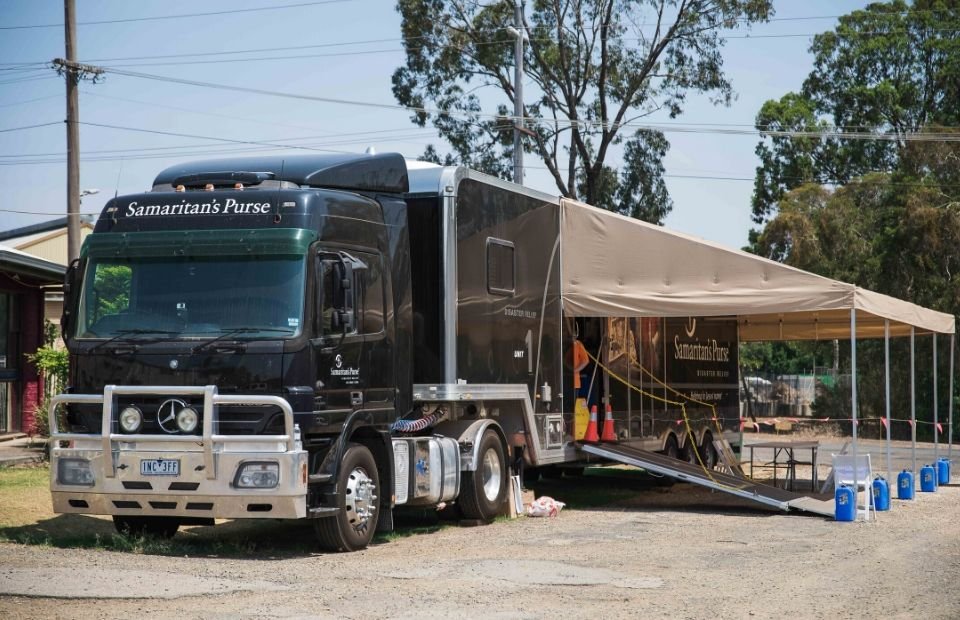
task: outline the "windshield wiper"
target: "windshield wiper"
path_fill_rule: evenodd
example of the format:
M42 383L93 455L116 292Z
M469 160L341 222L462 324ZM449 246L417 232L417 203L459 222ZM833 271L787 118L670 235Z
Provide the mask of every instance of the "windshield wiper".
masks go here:
M237 327L226 329L219 335L203 343L193 346L192 353L198 353L203 351L212 345L230 336L246 333L265 332L276 332L293 333L293 329L287 328L252 327Z
M129 340L131 336L136 336L150 334L162 334L167 335L179 333L173 330L143 329L135 328L133 329L122 329L116 330L116 335L92 347L89 352L92 352L106 345L122 339Z

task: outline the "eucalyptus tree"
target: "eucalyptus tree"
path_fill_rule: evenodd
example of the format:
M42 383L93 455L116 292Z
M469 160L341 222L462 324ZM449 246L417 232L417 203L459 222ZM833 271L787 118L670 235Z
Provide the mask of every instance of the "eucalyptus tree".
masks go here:
M772 13L770 0L533 0L525 4L519 29L513 0L398 0L407 62L393 74L393 92L399 103L414 109L413 122L421 126L433 125L451 149L442 155L431 145L423 156L431 161L458 162L507 179L513 154L514 104L514 38L522 32L525 38L523 63L533 91L523 103L525 133L521 142L525 152L537 155L563 195L657 223L673 208L664 181L663 159L670 146L663 132L645 125L653 115L680 116L690 94L706 95L716 104L730 104L735 92L723 69L724 33L768 18Z

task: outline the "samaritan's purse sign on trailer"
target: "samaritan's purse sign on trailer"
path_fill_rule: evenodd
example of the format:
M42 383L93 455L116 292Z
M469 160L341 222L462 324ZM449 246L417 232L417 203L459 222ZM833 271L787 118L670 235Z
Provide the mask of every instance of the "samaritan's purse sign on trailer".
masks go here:
M611 370L643 393L636 399L652 394L656 395L662 409L664 400L682 402L692 409L714 404L720 417L735 416L738 406L738 368L737 323L734 319L645 317L641 318L609 318L607 326L609 335L607 357ZM653 402L644 401L644 408L653 406ZM640 409L640 400L634 400L634 406ZM668 394L664 394L664 385L669 386Z

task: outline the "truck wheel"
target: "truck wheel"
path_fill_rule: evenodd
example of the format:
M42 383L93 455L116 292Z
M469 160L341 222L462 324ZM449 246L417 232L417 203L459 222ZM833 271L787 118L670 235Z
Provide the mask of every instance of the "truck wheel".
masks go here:
M496 432L488 429L484 432L480 443L478 468L474 471L463 472L460 496L458 500L465 519L473 519L489 522L497 515L505 499L507 490L507 469L502 444Z
M376 494L379 484L378 470L372 454L366 446L353 443L348 446L340 466L337 485L337 516L321 518L314 521L314 528L320 546L323 550L336 552L360 550L368 546L375 532L379 514L379 500Z
M715 469L719 460L719 456L716 449L713 444L713 439L711 434L707 433L705 436L700 448L701 457L703 458L704 463L708 469Z
M146 536L168 539L173 537L179 529L180 523L178 519L169 517L156 517L113 515L114 528L121 534L141 537Z
M670 435L667 439L663 454L671 458L679 458L679 449L677 440L674 435Z

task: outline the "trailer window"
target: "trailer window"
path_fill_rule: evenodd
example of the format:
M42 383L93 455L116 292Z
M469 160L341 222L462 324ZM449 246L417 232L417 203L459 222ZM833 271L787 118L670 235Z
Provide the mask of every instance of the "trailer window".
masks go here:
M488 238L486 246L487 288L490 293L501 295L513 295L515 291L515 249L512 242L494 238Z

